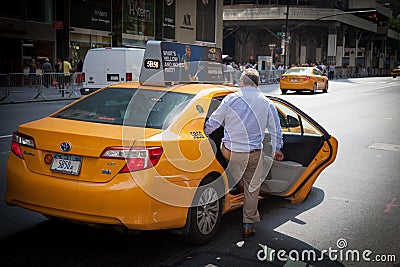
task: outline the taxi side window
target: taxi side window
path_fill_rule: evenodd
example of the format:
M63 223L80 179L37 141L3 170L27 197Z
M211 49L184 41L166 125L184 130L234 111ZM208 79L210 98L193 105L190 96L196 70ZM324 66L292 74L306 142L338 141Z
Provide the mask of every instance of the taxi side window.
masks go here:
M317 75L323 75L321 71L317 69L314 69L314 73Z
M220 105L224 97L217 97L212 99L207 113L207 118L206 116L207 120L211 115Z
M301 116L286 106L280 103L274 103L277 109L283 134L288 133L296 135L311 135L315 136L315 135L319 136L323 135L317 129Z

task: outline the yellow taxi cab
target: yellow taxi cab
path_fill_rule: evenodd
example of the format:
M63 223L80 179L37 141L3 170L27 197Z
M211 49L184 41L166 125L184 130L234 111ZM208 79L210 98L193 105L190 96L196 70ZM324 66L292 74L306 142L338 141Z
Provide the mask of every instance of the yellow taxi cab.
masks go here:
M282 94L286 94L288 90L301 91L309 91L313 93L317 93L317 90L322 90L325 94L328 90L328 77L321 72L318 68L314 67L292 67L283 74L280 79L280 87Z
M227 165L219 149L224 130L222 126L207 137L203 131L205 122L226 96L239 88L217 83L175 83L170 80L173 66L169 65L171 52L186 49L175 43L149 41L141 74L147 81L118 83L99 90L65 107L46 118L20 125L13 136L6 174L7 180L6 203L44 214L48 217L95 225L111 226L117 229L142 230L169 229L196 244L203 244L210 241L217 233L222 215L242 206L244 195L231 183L230 175L225 172ZM264 183L264 193L278 196L299 204L306 198L320 173L334 161L337 153L338 143L325 129L302 111L286 101L275 97L270 97L277 107L283 134L285 161L275 162ZM201 68L209 75L221 75L219 67L213 62L209 62ZM203 47L193 47L194 53L205 53L210 59L215 55ZM265 155L271 155L271 146L267 132L264 147ZM161 74L153 74L162 69Z
M391 70L391 74L390 74L393 78L397 78L395 77L400 76L400 66L397 66L397 67Z

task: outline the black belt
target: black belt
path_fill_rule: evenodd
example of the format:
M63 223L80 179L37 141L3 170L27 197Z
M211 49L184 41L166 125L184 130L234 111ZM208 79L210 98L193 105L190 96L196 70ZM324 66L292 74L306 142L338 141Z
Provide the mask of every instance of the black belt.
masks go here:
M223 143L224 148L229 151L235 153L246 153L250 154L261 150L262 149L255 149L251 151L247 152L239 152L231 151L230 149L226 148L226 147Z

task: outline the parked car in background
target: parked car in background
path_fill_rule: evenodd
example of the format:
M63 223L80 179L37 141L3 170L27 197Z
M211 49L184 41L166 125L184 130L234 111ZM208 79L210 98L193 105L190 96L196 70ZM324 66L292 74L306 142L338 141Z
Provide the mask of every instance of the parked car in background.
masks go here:
M83 65L82 82L81 94L86 95L96 90L117 82L130 81L138 81L141 67L143 62L144 48L133 48L111 47L105 48L95 48L88 51L85 57Z
M395 77L400 76L400 66L397 66L397 67L391 70L391 75L393 78L397 78Z
M286 94L288 90L299 91L309 91L313 93L317 93L317 90L322 90L325 94L328 90L328 77L321 72L318 68L314 67L294 67L289 69L281 76L280 81L280 87L282 94Z

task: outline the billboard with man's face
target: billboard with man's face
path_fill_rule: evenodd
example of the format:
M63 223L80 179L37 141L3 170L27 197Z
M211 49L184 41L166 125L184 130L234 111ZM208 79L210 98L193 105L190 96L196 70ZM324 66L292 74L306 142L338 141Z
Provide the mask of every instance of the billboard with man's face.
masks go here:
M224 82L221 49L216 47L210 47L178 43L157 41L148 41L144 58L144 62L141 73L141 81L145 82L153 76L157 78L157 82L164 83L195 82ZM158 71L163 73L161 74L156 75Z

